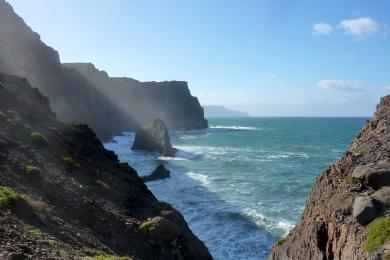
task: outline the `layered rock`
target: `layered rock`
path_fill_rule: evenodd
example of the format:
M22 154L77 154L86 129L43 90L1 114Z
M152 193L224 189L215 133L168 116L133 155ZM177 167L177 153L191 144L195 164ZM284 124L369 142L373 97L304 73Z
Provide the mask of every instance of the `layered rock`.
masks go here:
M341 160L330 166L319 176L310 192L299 224L289 233L287 237L281 240L270 251L269 259L385 259L389 258L390 224L389 214L390 204L389 178L390 160L390 95L382 98L373 117L353 141Z
M67 63L63 65L68 68L75 69L91 82L93 82L98 91L103 93L116 103L139 127L157 118L161 118L170 129L181 128L190 129L205 128L209 127L204 117L204 112L197 98L191 95L187 82L181 81L149 82L141 82L130 78L120 77L109 77L105 71L99 71L93 64L87 63Z
M156 151L163 156L173 157L175 155L175 151L171 144L168 130L164 123L161 119L155 119L151 125L147 125L137 129L135 136L134 142L132 148L134 150L139 150Z
M115 256L128 256L120 259L211 259L209 252L202 242L191 232L181 214L168 204L160 202L152 195L134 169L127 165L120 163L114 153L106 150L90 128L84 124L70 125L58 122L48 105L48 99L41 95L37 89L30 88L26 80L12 76L0 75L0 239L0 259L83 259L87 257L99 257L99 259L111 259Z
M168 169L167 170L163 164L158 165L160 166L155 167L157 168L149 175L140 177L143 179L144 182L146 182L158 180L165 179L170 177L170 172Z

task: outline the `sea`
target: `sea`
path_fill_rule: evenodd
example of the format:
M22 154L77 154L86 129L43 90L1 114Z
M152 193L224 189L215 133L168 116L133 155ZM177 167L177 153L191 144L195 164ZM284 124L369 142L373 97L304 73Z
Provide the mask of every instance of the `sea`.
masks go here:
M170 203L183 214L191 229L206 245L215 259L266 259L272 245L287 234L299 221L309 191L317 176L330 164L341 158L351 141L362 128L368 118L215 118L209 119L210 128L201 130L175 131L170 132L172 145L178 150L176 157L162 157L155 153L131 150L135 133L127 132L115 137L110 142L104 143L107 149L115 151L121 161L128 163L137 170L140 176L149 174L162 162L171 172L171 177L163 180L148 182L147 186L159 200Z

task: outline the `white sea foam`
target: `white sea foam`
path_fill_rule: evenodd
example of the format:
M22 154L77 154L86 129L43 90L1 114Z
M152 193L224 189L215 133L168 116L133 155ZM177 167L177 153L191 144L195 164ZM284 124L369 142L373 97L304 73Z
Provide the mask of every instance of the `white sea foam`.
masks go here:
M259 128L254 127L238 126L222 126L218 125L216 126L211 126L208 128L215 129L222 129L239 130L262 130Z
M187 172L186 175L195 180L199 182L204 186L209 186L211 182L208 176L205 175L192 172Z
M248 209L244 209L244 214L254 220L255 223L260 226L264 227L269 231L273 232L272 231L276 229L282 229L285 233L286 235L294 226L294 225L287 221L281 220L273 220L266 217L262 214L253 209L246 208Z

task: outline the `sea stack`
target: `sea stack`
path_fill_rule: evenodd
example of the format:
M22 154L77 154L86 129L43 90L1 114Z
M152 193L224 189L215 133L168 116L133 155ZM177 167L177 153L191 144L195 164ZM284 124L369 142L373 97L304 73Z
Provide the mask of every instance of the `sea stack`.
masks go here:
M330 166L318 177L308 197L302 217L297 226L290 232L286 238L280 240L271 250L269 259L390 259L390 155L389 151L390 143L390 96L385 96L381 100L373 117L353 141L341 160Z
M146 182L158 180L165 179L170 177L170 171L162 164L156 167L156 168L151 174L146 176L142 176L143 181Z
M171 144L169 134L166 126L164 122L160 119L155 119L151 125L147 125L136 130L135 139L132 148L134 150L139 150L156 151L163 156L172 157L175 155L175 151Z

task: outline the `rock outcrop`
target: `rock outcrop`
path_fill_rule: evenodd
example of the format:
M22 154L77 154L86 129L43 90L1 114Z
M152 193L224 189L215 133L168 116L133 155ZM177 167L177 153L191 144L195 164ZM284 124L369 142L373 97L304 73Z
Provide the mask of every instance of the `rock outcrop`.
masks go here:
M212 259L205 245L190 230L181 214L168 204L159 202L147 188L134 169L126 164L120 163L115 153L106 150L90 128L84 124L69 125L58 121L49 107L48 99L37 90L30 87L26 80L17 77L0 74L0 259L96 259L114 259L114 256L122 256L127 259Z
M390 255L390 219L389 215L390 205L390 95L382 98L373 117L353 141L341 160L330 166L318 177L309 195L299 224L289 233L287 237L281 240L270 251L269 259L388 259Z
M139 150L156 151L163 156L172 157L175 155L175 150L172 146L170 140L169 133L164 123L161 119L155 119L151 125L147 125L137 129L135 136L134 142L132 148L134 150Z
M22 18L15 14L11 6L5 0L0 0L0 72L25 78L49 98L51 108L56 114L59 120L70 123L82 122L89 124L101 140L126 130L135 129L146 122L150 122L154 118L162 118L170 128L206 128L207 124L197 98L191 96L187 83L174 81L157 83L153 82L142 83L132 79L100 77L93 73L86 73L78 66L65 65L61 64L58 52L42 42L39 35L31 30L24 22Z
M142 178L144 182L147 182L157 180L165 179L170 177L170 172L168 169L167 170L163 164L158 165L160 166L155 167L157 168L149 175L140 177Z

